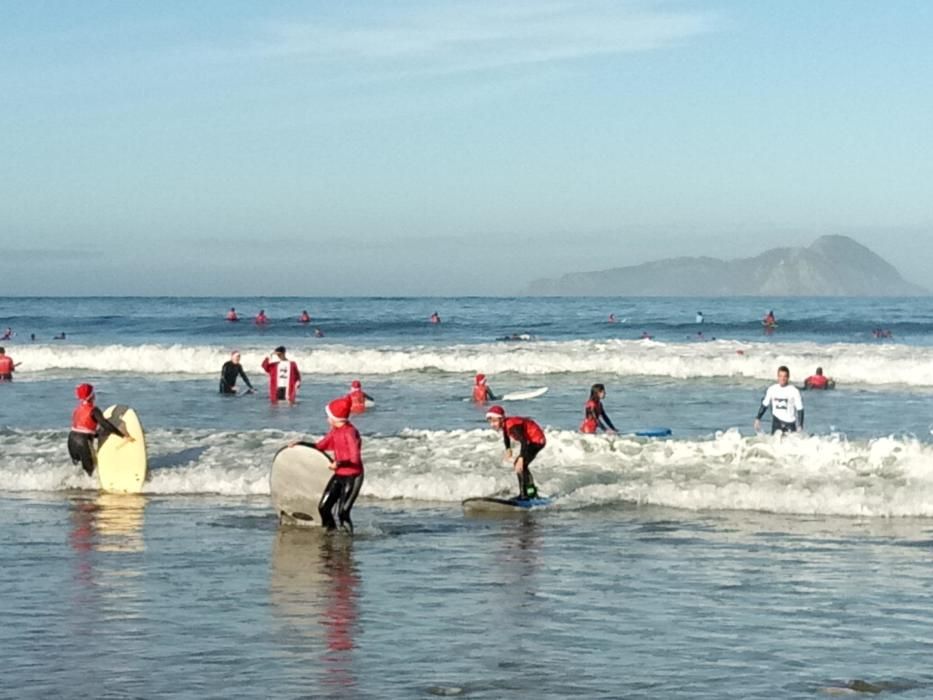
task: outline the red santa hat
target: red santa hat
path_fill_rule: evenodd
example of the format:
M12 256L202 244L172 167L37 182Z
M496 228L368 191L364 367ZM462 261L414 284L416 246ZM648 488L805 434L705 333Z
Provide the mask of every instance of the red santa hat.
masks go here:
M486 376L482 373L478 373L475 377L475 383L478 385L484 384L486 380Z
M498 405L492 405L487 411L485 415L486 418L497 418L504 419L506 414L504 408Z
M94 395L94 390L92 384L84 383L76 386L75 393L76 397L80 400L87 400Z
M352 402L349 397L345 396L333 400L326 406L325 411L327 416L333 420L342 421L347 421L350 415Z
M361 384L360 380L353 380L351 383L351 388L354 389L359 389L361 388Z

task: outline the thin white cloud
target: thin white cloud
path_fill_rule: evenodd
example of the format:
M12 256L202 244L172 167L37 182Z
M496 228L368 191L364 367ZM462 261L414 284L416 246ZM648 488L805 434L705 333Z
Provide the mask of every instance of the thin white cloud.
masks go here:
M235 54L347 67L359 64L389 72L442 73L464 72L579 59L595 56L654 50L678 44L690 38L716 30L719 21L712 13L669 9L670 3L599 0L562 1L476 0L472 2L389 4L378 14L362 17L354 13L333 15L312 20L264 23L249 45L233 50Z

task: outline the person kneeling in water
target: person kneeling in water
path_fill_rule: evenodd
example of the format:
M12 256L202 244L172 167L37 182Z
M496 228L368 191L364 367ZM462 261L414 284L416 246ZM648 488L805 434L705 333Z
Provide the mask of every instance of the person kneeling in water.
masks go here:
M357 429L349 421L351 402L349 397L345 396L329 402L325 410L331 430L314 446L319 450L333 452L331 468L334 473L325 488L318 507L322 525L329 530L334 530L338 527L334 514L335 509L341 526L353 534L353 526L350 514L354 503L360 491L364 479L361 455L361 438Z
M489 387L486 382L486 376L481 373L475 374L475 381L472 393L472 398L475 403L484 403L489 400L497 400L497 398Z
M93 441L98 438L101 430L107 433L118 435L131 442L136 441L105 418L102 412L95 404L95 395L92 385L86 383L77 386L75 392L79 402L73 413L72 418L71 430L68 437L68 448L69 454L74 464L81 463L84 470L88 476L92 475L96 466L95 452Z
M514 469L517 475L520 489L519 494L519 499L532 499L538 497L538 492L529 468L531 463L546 444L546 439L542 429L533 419L521 417L507 417L503 408L497 404L487 409L486 418L490 426L495 430L502 432L506 450L504 459L512 459L511 439L520 442L520 453L513 463Z

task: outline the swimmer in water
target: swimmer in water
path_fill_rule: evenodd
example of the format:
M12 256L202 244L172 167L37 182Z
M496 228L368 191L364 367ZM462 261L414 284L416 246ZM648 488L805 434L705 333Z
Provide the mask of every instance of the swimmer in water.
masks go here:
M776 319L773 310L769 310L769 311L763 319L762 324L767 327L772 327L776 325Z
M608 323L613 324L617 323L619 322L614 313L610 313L608 319Z
M596 433L598 428L602 428L606 432L616 433L617 431L606 413L602 401L606 395L605 386L600 383L592 385L589 399L586 403L584 409L584 419L580 428L581 432L591 434Z
M0 337L0 340L8 340L12 338L15 334L11 327L7 327L2 337Z
M653 340L653 336L648 333L647 331L643 331L640 339L645 340Z
M61 332L61 333L53 337L53 340L65 340L66 336L65 332Z
M266 315L264 310L260 310L256 317L254 321L256 325L264 325L268 324L269 320Z
M235 322L239 321L238 315L234 307L231 307L226 315L225 319L230 322Z
M441 319L437 311L433 312L430 318L430 322L433 324L439 324L441 323Z
M304 324L311 323L312 319L307 311L308 310L303 310L298 318L298 322Z
M318 338L322 338L326 336L325 335L323 331L319 328L315 328L314 331L314 337Z

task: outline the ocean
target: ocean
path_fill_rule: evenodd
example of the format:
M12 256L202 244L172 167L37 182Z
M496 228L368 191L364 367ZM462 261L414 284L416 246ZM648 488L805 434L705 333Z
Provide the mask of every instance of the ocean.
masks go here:
M0 327L16 334L0 343L19 365L12 383L0 384L0 697L43 697L520 698L808 698L867 691L919 699L933 696L933 675L924 664L933 648L930 558L933 546L933 299L335 298L42 298L0 299ZM327 429L322 407L355 379L376 399L375 407L354 421L362 433L366 478L354 515L356 537L279 529L268 500L269 465L276 450L291 439L320 437ZM94 383L100 404L125 403L135 407L148 434L150 479L141 497L100 496L95 482L69 461L66 442L76 383ZM553 507L509 517L465 516L461 499L516 490L514 477L501 460L501 442L468 398L475 372L484 372L496 394L548 386L543 397L504 405L545 425L549 443L532 468L540 490L556 499ZM804 392L807 434L782 438L752 432L758 402L782 363L798 385L820 365L838 384L832 392ZM282 344L304 376L297 406L270 406L260 360ZM590 384L606 384L605 406L620 435L578 433ZM220 366L235 348L257 392L233 398L217 394ZM670 439L643 439L630 433L656 425L672 428ZM779 325L767 333L759 320L772 308ZM264 328L251 322L261 308L271 320ZM242 315L239 324L223 320L231 305ZM314 320L296 323L303 308Z

